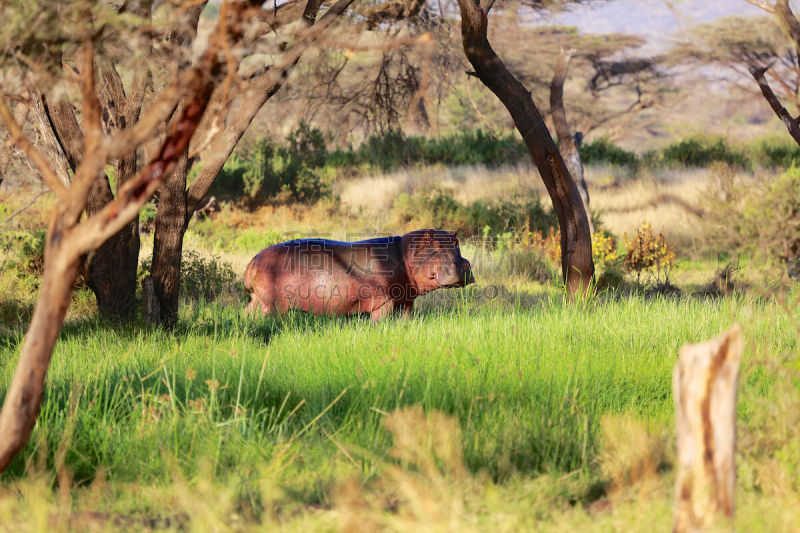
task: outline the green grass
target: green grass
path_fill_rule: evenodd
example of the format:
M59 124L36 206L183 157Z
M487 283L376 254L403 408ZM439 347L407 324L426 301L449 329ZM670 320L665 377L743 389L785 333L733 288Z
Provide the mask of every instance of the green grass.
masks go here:
M67 324L54 353L41 414L30 443L3 475L4 485L25 486L38 476L68 471L76 508L102 477L108 485L93 509L147 516L173 516L187 506L174 498L177 485L227 494L229 508L255 522L294 523L316 505L334 509L344 479L356 478L362 488L378 482L396 461L391 457L392 435L383 425L388 412L419 404L429 416L439 411L457 420L464 463L473 479L483 479L480 502L492 501L483 491L494 485L503 493L539 479L555 482L542 515L548 521L571 501L591 502L603 494L608 483L597 464L602 445L600 419L610 415L629 416L668 436L673 422L671 374L681 344L706 340L739 321L747 343L739 399L740 421L762 420L763 400L778 394L769 365L786 366L785 356L798 352L797 332L786 311L773 302L741 297L716 300L601 296L583 310L544 293L540 298L500 304L465 293L443 306L440 301L421 305L411 320L389 320L376 324L363 319L320 318L302 314L254 319L243 316L239 308L202 303L185 307L178 330L172 334L140 327L116 328L89 319ZM20 339L14 336L4 338L0 350L2 384L8 384L15 366ZM800 484L796 449L784 458L794 483ZM668 468L669 456L656 459Z

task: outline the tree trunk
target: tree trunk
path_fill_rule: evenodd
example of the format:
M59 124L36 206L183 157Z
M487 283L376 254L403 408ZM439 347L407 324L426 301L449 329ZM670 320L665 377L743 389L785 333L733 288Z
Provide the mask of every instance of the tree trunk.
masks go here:
M167 176L159 193L159 204L155 222L153 254L150 274L153 285L153 295L156 300L155 304L148 302L146 307L159 309L157 322L164 327L171 328L177 323L178 313L180 277L183 238L187 223L186 183L188 168L187 153L184 153Z
M0 448L0 473L4 470L19 450L23 448L35 423L43 396L43 385L55 343L60 333L60 328L52 325L63 323L72 290L72 282L78 274L79 261L58 249L57 238L51 237L54 225L52 223L48 233L48 246L45 257L45 267L39 294L32 318L21 348L21 357L7 393L0 418L0 426L4 429L3 444Z
M95 295L100 316L106 319L117 321L130 321L135 317L137 273L140 244L138 219L138 214L121 230L112 236L94 252L86 269L87 284ZM92 216L114 199L107 179L97 179L92 188L87 205L87 215Z
M114 321L128 321L133 319L136 306L136 284L139 248L138 215L121 230L110 238L91 255L84 274L89 288L94 292L100 316ZM71 104L65 100L60 100L51 105L44 95L36 93L37 113L41 122L46 122L74 174L84 157L84 138ZM134 85L142 91L135 91L128 107L127 118L123 113L125 96L120 79L113 66L101 68L103 83L104 101L105 128L107 133L123 129L124 124L134 124L138 118L143 90L140 82ZM102 176L94 181L90 190L86 209L88 217L94 215L114 199L107 176ZM119 188L137 172L135 151L121 160L116 167Z
M711 528L718 519L732 518L734 510L737 377L742 353L742 341L739 326L735 324L730 330L714 340L701 344L683 346L673 376L673 391L676 410L677 450L677 471L675 493L674 532L681 533Z
M588 289L594 273L591 246L591 237L588 220L579 191L527 89L511 74L491 47L487 37L488 18L487 14L494 0L484 0L480 6L469 0L459 0L462 22L462 37L465 54L475 70L475 74L501 101L508 110L530 153L541 175L554 206L561 231L562 271L567 292L571 297Z
M567 167L578 187L583 203L591 234L595 232L590 209L588 187L585 179L583 166L577 145L569 127L563 100L563 89L573 51L566 51L562 49L556 63L550 87L550 100L551 114L558 141L558 148Z

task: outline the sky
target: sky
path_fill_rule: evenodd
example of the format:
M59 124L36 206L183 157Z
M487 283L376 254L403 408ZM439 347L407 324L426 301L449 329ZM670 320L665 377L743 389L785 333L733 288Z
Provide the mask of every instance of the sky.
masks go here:
M645 47L649 51L658 51L668 46L674 33L697 24L709 22L721 17L731 15L754 16L766 15L763 11L743 0L612 0L605 2L593 2L572 7L568 10L550 17L544 22L552 24L575 26L583 33L625 33L641 35L648 39L649 44Z

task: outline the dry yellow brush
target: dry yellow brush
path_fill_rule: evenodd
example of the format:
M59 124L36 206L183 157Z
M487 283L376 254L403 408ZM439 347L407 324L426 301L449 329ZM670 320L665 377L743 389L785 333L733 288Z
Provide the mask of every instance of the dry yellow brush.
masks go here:
M623 260L623 265L626 270L636 273L638 282L644 272L654 277L657 283L665 283L669 281L670 270L675 266L676 255L671 246L666 242L663 231L655 236L649 223L644 222L632 240L626 234L624 235L627 253Z

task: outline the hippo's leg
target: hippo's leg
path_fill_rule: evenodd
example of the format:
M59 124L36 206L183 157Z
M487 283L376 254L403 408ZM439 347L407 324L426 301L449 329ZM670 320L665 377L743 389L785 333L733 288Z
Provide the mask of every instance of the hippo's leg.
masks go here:
M246 313L249 314L253 312L260 307L262 316L268 315L272 310L272 305L264 302L258 295L257 291L254 291L251 295L251 301L248 305L246 309Z
M249 315L250 314L258 307L259 303L256 296L255 297L255 293L251 294L251 302L247 305L245 313Z
M410 318L410 315L413 308L413 299L408 301L404 301L398 304L398 309L401 310L403 319L407 319Z
M395 310L395 301L389 300L383 304L379 307L371 312L371 319L374 323L392 314Z

